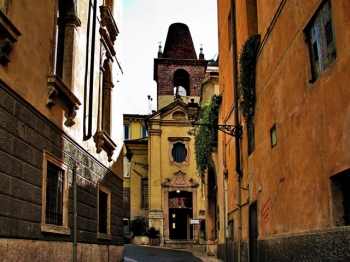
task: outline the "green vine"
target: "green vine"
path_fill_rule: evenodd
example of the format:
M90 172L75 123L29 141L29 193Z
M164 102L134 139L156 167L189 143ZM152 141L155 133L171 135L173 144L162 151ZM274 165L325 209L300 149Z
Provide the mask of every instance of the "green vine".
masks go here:
M195 136L194 149L195 147L195 156L197 168L201 181L204 182L204 174L207 168L214 168L214 163L212 158L212 154L214 151L214 149L217 145L217 129L210 126L217 125L218 115L218 107L221 100L221 96L217 95L213 95L210 101L201 106L199 114L200 123L204 125L197 126L189 131L188 130L188 134Z
M256 54L256 45L255 40L258 35L251 35L246 41L243 46L240 54L239 63L239 80L238 93L240 97L239 100L239 108L241 111L243 116L247 123L251 123L254 119L255 99L255 76Z

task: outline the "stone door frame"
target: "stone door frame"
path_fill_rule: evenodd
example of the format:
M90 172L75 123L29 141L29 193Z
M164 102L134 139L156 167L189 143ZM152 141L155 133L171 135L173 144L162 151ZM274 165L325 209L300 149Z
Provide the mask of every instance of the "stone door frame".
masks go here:
M164 241L170 240L169 221L169 193L178 190L183 191L192 192L192 200L193 216L196 216L197 212L197 191L199 184L192 178L187 179L186 174L180 170L174 174L173 178L166 178L162 185L163 191L163 195L164 203L163 201L164 223ZM193 227L193 239L198 241L198 231L197 227Z

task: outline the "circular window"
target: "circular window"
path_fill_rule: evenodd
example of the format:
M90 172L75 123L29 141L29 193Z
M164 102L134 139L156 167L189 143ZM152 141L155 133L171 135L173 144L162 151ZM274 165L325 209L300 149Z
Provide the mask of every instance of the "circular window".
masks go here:
M172 155L175 162L180 163L184 162L186 160L187 152L187 151L184 144L182 143L175 143L172 150Z

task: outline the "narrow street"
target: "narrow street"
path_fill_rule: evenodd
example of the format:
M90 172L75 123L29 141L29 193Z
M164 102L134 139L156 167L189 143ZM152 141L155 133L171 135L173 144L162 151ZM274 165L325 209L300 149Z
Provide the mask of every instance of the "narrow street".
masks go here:
M189 249L173 249L160 247L140 246L128 244L124 246L124 261L127 262L188 262L199 262L206 261L208 262L221 261L214 258L209 257L204 254L204 251L202 255L201 252L193 252ZM201 257L201 259L193 254L195 254Z

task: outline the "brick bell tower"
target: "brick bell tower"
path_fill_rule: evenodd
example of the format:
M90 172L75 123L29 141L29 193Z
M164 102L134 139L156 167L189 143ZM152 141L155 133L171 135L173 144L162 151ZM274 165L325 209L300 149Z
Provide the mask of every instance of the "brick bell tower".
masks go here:
M201 48L198 60L196 53L188 26L182 23L175 23L170 25L167 36L164 48L164 52L162 52L162 46L159 44L158 58L154 59L154 79L157 83L157 111L173 102L177 98L181 98L186 104L191 97L198 101L201 93L201 86L205 73L208 61L204 60L204 55Z

